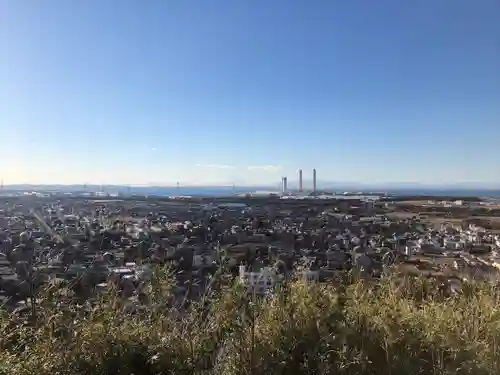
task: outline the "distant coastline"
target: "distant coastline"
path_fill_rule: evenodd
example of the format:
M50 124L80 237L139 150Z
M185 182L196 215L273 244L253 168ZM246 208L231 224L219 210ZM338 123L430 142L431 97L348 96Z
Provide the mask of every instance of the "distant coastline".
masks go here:
M243 194L258 191L279 191L279 187L273 186L182 186L177 187L167 186L135 186L113 185L88 185L84 187L83 185L37 185L19 184L17 185L5 185L0 192L28 192L32 191L41 192L57 192L61 193L96 192L103 191L109 193L117 193L125 195L177 196L226 196ZM396 187L368 186L338 186L329 187L320 187L319 191L341 193L346 192L379 193L385 193L398 196L402 195L441 196L465 196L488 197L500 197L500 188L449 187L415 186Z

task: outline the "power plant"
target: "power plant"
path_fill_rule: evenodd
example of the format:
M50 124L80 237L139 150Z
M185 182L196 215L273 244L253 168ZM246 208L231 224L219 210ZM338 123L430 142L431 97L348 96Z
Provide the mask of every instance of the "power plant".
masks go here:
M298 193L303 193L304 191L303 178L303 170L299 168L298 173L298 182L297 189ZM289 194L288 187L288 180L286 176L282 176L281 179L281 194L283 195L287 195ZM312 191L312 195L315 196L317 192L317 176L316 169L313 169L312 172L313 176L312 177L312 190L308 191Z

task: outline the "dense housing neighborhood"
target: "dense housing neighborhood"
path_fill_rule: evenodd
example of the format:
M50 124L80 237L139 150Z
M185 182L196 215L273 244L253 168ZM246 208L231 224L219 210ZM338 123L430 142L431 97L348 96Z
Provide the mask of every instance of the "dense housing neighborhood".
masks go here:
M369 278L376 278L388 271L439 278L450 290L458 288L463 279L469 277L490 277L499 267L500 233L465 220L457 221L447 217L432 222L426 212L410 214L406 211L397 211L409 203L381 199L367 199L361 196L297 199L290 197L239 197L217 198L176 197L122 198L30 194L2 198L0 209L1 239L0 268L0 294L4 308L28 312L28 302L40 288L57 280L71 281L80 299L92 298L112 282L129 299L131 308L138 308L146 303L142 293L157 267L168 267L175 280L174 294L181 300L201 298L215 273L220 272L259 295L271 293L275 285L292 278L299 278L307 282L327 283L343 272L354 272ZM420 209L424 211L431 205L439 210L443 203L425 200ZM461 209L469 209L473 203L454 202Z

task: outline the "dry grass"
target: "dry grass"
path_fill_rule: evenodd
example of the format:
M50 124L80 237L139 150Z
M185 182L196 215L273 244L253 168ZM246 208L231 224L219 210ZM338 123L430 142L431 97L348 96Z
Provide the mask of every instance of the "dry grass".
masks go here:
M108 292L95 308L86 310L72 303L58 304L67 294L64 288L54 287L45 291L35 328L6 315L0 320L0 373L16 375L89 374L134 374L138 375L163 374L388 374L500 374L500 369L500 294L495 284L466 284L461 293L450 297L443 296L433 282L417 278L399 279L387 277L375 284L349 279L326 285L306 285L300 282L291 282L263 301L249 295L238 286L214 286L206 299L181 311L172 307L171 284L167 275L157 274L147 294L152 307L142 314L126 315L123 310L125 302L112 291Z

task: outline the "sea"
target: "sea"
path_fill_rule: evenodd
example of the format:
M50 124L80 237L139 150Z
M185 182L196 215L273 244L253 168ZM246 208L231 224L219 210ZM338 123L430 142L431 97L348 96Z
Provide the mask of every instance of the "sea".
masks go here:
M218 197L240 195L248 193L263 192L273 192L278 193L279 189L275 187L263 186L247 186L243 187L223 186L184 186L175 187L153 186L93 186L88 186L83 189L82 186L70 185L36 185L19 185L6 187L0 191L0 196L4 195L18 194L24 192L38 192L42 193L47 192L69 193L82 192L105 192L111 194L153 196L209 196ZM453 188L454 189L421 187L415 188L408 187L397 189L390 189L385 190L377 189L372 190L355 188L336 188L320 189L322 191L339 193L350 192L354 194L388 195L393 196L413 195L432 196L481 197L492 197L500 199L500 189L475 189L469 188L465 189Z

